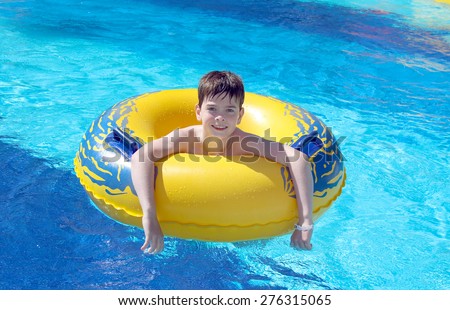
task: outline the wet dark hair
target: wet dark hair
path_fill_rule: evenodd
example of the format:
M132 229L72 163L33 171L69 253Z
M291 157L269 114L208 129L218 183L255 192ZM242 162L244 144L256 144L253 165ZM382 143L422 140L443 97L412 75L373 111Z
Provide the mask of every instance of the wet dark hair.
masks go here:
M198 88L198 103L200 107L201 107L204 100L222 94L231 98L235 97L239 101L239 106L241 109L243 104L245 95L244 86L241 78L237 75L231 72L227 71L213 71L204 75L200 80Z

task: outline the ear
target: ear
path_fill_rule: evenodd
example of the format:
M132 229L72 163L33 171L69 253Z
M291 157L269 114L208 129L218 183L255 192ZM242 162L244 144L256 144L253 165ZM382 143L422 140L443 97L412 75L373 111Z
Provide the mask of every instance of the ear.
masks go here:
M244 108L242 107L239 112L239 117L237 123L237 124L241 124L240 123L243 117L244 113Z
M200 121L201 121L201 117L200 112L201 112L201 108L199 104L198 103L195 107L195 111L197 120Z

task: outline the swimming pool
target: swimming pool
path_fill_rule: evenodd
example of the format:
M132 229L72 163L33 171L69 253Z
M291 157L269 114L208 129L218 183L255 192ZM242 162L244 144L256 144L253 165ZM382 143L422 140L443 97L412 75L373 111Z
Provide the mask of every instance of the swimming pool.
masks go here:
M450 6L432 1L335 1L205 1L146 1L142 0L94 1L13 1L0 1L0 150L1 154L0 289L450 289L449 188L450 48ZM341 148L346 159L347 185L336 203L317 223L311 252L299 252L289 248L289 235L262 241L236 243L209 243L167 238L165 253L154 257L140 253L143 231L113 222L92 206L74 174L72 161L84 131L102 111L119 101L141 93L163 89L195 87L200 76L214 69L235 71L242 76L247 90L297 104L317 115L343 140Z

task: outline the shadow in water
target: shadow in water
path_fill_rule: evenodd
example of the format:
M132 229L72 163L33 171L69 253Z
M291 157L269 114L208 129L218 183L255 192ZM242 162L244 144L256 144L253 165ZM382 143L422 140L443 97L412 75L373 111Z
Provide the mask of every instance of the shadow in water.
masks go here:
M241 250L230 244L219 244L166 238L166 248L163 254L155 256L144 255L139 249L142 243L143 232L139 229L122 225L108 218L92 206L86 194L72 171L53 167L51 161L33 156L30 152L0 140L0 153L2 160L0 164L0 199L2 203L0 211L0 230L2 234L0 241L0 289L259 289L282 289L289 288L289 284L284 285L274 284L269 275L254 274L249 267L252 263L253 252L248 254L246 259L242 259ZM270 260L263 263L270 264L277 278L285 276L291 279L311 281L302 275L294 274L284 267L278 266L276 262Z

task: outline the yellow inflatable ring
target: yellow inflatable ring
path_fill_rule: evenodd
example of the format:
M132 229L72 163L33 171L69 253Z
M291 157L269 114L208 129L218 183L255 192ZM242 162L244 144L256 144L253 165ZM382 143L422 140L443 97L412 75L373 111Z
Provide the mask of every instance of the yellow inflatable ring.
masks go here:
M232 157L176 154L156 164L155 196L157 207L157 215L165 235L189 239L212 241L239 241L273 237L291 232L297 220L297 210L294 190L289 171L283 166L262 158L244 162ZM122 129L125 138L134 137L140 144L165 135L177 128L198 124L193 110L198 101L196 88L148 93L120 102L104 112L92 124L83 137L74 161L76 175L96 206L111 218L125 224L141 227L142 211L131 181L130 163L125 153L116 152L108 141L116 128ZM283 143L289 143L316 131L316 142L323 142L323 147L312 154L311 159L314 184L313 214L316 221L340 194L345 182L345 173L343 157L332 133L316 116L294 105L271 98L247 92L244 101L245 115L239 127L244 130ZM137 148L135 144L122 142L124 146Z

